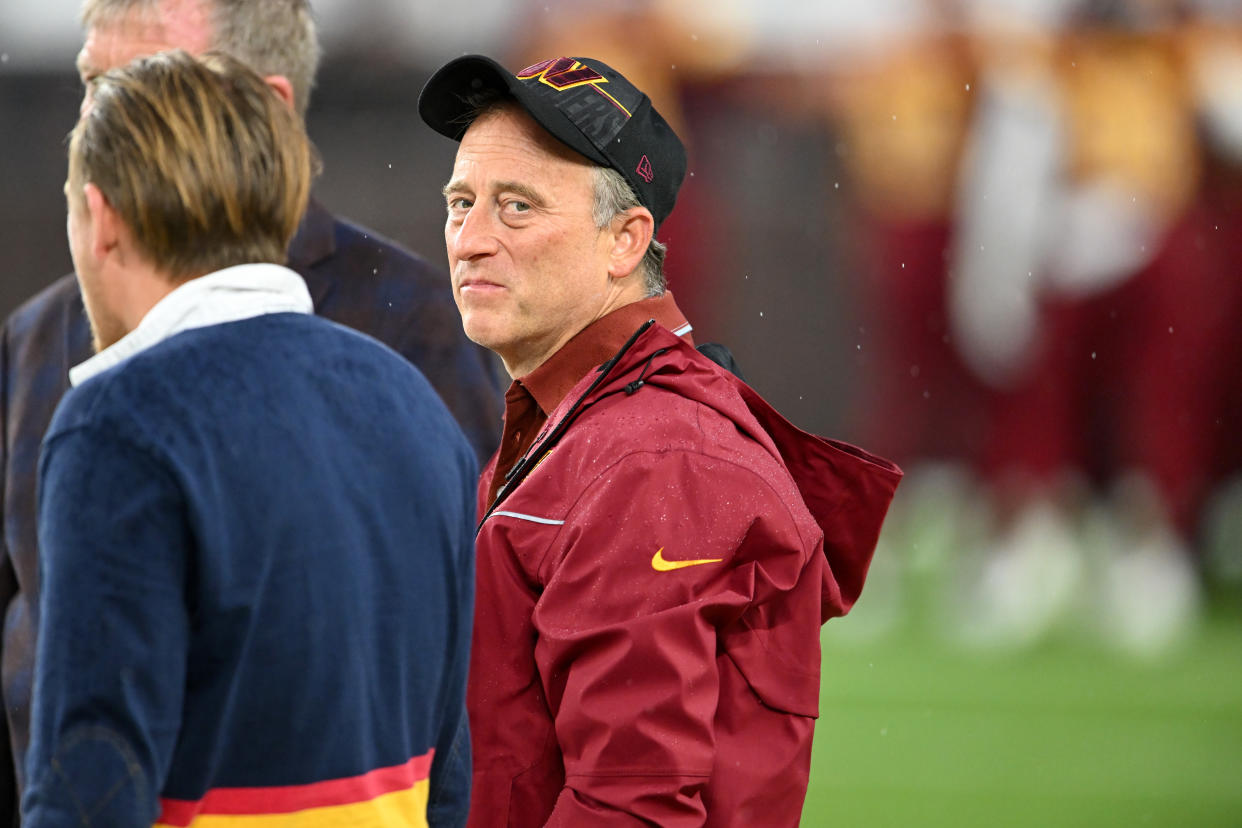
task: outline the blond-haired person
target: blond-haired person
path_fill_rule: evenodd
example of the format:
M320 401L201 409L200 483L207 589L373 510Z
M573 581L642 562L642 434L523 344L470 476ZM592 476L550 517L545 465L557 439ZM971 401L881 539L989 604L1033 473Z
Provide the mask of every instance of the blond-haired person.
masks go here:
M70 273L52 283L13 313L0 329L0 422L5 423L0 448L0 540L0 610L3 614L3 696L5 716L0 716L0 742L11 743L17 774L4 767L6 758L0 750L0 822L17 809L12 786L20 787L20 770L27 743L38 587L35 499L37 451L56 405L68 386L68 369L91 356L91 339L76 278ZM335 216L312 196L289 250L287 264L305 279L317 314L376 337L420 369L448 405L482 460L498 445L502 395L493 357L464 337L442 264L433 265L366 228ZM308 110L319 58L315 21L308 0L86 0L81 8L85 41L76 61L86 91L89 79L138 57L177 47L196 55L210 49L230 54L261 74L272 91L301 115Z
M70 371L72 384L49 426L40 461L40 631L23 818L26 825L175 826L232 824L390 826L458 825L464 821L469 800L469 752L463 693L471 615L474 453L440 398L417 370L380 342L313 315L311 296L301 276L278 263L299 223L310 186L311 152L299 120L252 71L230 57L173 51L95 77L82 119L71 135L66 190L70 247L98 353Z

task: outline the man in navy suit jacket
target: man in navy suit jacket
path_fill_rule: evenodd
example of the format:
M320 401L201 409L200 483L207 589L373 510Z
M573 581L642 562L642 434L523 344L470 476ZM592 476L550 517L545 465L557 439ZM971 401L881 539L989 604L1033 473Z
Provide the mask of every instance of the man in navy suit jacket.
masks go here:
M36 536L36 475L39 446L59 400L68 388L68 369L91 356L91 335L75 276L71 273L52 284L9 316L0 335L0 486L0 533L6 554L0 558L0 606L5 609L1 669L5 716L0 719L12 745L12 757L0 748L0 823L16 812L22 765L28 742L38 598L38 554ZM290 248L288 265L306 279L317 314L378 338L418 367L447 404L483 462L498 445L503 391L491 355L465 338L446 273L366 229L343 221L312 201ZM279 96L304 115L319 54L314 25L307 0L276 4L259 0L216 5L215 0L158 0L151 9L138 0L85 0L82 17L87 39L77 62L83 81L139 56L177 47L196 54L212 49L226 52L255 68Z

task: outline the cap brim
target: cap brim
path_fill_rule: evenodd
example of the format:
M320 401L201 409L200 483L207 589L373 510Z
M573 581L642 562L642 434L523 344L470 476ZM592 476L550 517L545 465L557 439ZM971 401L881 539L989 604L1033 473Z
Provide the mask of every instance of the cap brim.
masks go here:
M511 95L536 122L563 143L599 165L610 166L610 162L576 126L554 107L530 93L525 85L499 63L483 55L470 55L452 60L434 73L422 89L418 101L418 111L424 122L437 132L459 142L472 122L475 111L469 96L490 90Z
M434 73L422 89L418 101L418 111L423 120L438 133L459 141L469 125L472 108L467 96L489 90L512 92L505 69L494 60L481 55L471 55L452 60Z

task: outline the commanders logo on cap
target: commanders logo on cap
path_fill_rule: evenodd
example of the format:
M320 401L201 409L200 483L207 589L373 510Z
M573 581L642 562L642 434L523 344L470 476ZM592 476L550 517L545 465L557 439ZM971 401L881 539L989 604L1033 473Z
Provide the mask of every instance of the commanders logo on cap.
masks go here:
M585 85L597 85L609 83L606 78L587 65L567 57L560 57L539 62L518 72L515 76L521 80L536 79L554 89L560 91ZM596 90L610 98L627 116L631 114L600 87Z

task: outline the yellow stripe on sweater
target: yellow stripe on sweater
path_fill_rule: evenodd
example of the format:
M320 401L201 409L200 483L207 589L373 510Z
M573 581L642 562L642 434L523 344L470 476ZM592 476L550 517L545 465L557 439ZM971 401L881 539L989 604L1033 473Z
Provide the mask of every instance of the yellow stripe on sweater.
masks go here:
M429 794L429 782L423 779L412 788L383 795L367 801L342 805L314 808L283 814L238 815L200 814L190 824L190 828L427 828L426 812ZM172 828L165 823L157 823L154 828Z

